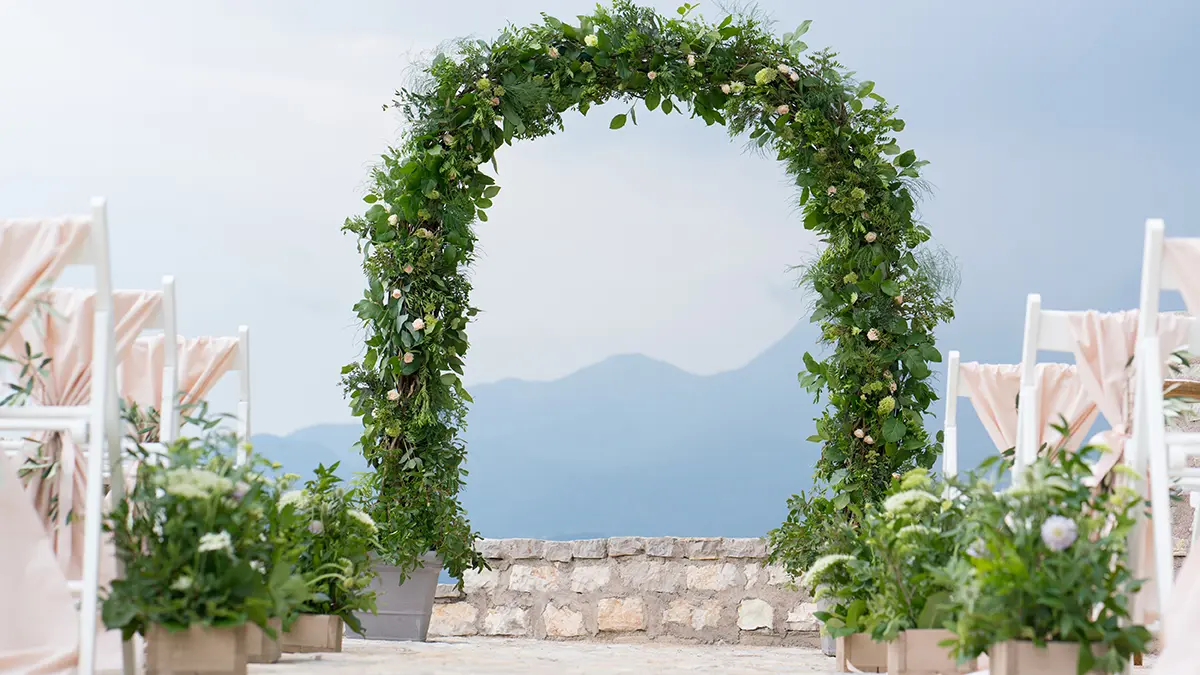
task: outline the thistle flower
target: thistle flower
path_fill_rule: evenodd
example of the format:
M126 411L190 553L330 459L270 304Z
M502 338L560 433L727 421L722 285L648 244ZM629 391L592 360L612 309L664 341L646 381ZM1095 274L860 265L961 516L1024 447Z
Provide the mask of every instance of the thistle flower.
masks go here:
M388 216L387 221L393 227L397 225L399 221L399 218L397 214L392 214Z
M687 56L687 63L689 67L694 67L696 62L696 58L694 53L689 53Z
M403 353L402 359L403 363L407 364L411 364L415 358L413 353L409 352Z
M867 336L868 340L873 341L878 341L881 336L877 329L873 328L867 332Z
M888 396L882 399L881 399L877 407L877 412L881 415L888 415L895 409L896 403L895 398Z
M877 238L877 234L874 231L866 233L864 238L866 242L871 243L875 242Z
M1076 523L1068 518L1056 515L1046 518L1041 527L1041 537L1046 546L1052 551L1062 551L1069 547L1076 540L1078 532Z
M307 502L307 496L303 490L291 490L283 494L278 501L281 508L286 506L293 505L299 508L303 508Z
M656 79L657 75L658 74L654 71L649 71L647 74L648 79L652 81Z
M207 533L201 536L199 544L199 552L215 552L219 551L232 552L232 540L231 536L228 532L224 530L218 533Z
M347 511L348 515L368 528L372 532L376 530L377 528L376 524L370 516L361 510L351 509Z
M596 47L598 44L598 36L594 34L590 34L584 37L584 43L589 47Z
M419 331L425 329L425 323L422 318L418 318L412 322L412 326L414 330Z
M790 110L789 106L785 104L776 107L776 113L780 115L786 115Z
M392 389L387 392L386 396L389 401L396 401L400 399L400 394L397 389Z
M730 84L731 90L734 95L739 95L743 93L745 89L745 84L741 82L734 82Z
M725 83L727 84L722 84L720 88L723 94L729 95L732 90L730 83Z
M401 289L397 288L391 292L391 297L396 300L400 300L403 296Z
M826 573L835 567L856 560L853 556L842 554L830 554L822 557L814 561L807 572L801 578L802 585L811 589L821 582L822 579L826 577Z
M560 54L556 47L550 46L547 52L551 59L555 59L559 58Z
M309 523L307 530L315 535L322 535L325 530L325 526L321 520L314 520Z

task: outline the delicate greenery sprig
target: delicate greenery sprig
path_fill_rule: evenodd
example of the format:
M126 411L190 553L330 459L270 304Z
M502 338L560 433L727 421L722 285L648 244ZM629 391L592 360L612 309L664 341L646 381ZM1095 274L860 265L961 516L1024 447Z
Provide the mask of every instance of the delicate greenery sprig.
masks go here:
M1128 563L1128 535L1145 500L1126 486L1094 491L1085 481L1093 472L1086 459L1098 452L1089 446L1075 453L1056 453L1033 462L1010 489L995 492L995 484L1010 465L997 457L984 463L996 472L990 480L979 480L961 486L968 500L964 533L970 543L970 553L955 570L956 582L952 611L958 615L956 651L962 659L974 657L995 643L1008 640L1028 640L1040 645L1054 640L1080 644L1078 672L1122 672L1132 653L1144 653L1151 636L1144 626L1130 624L1129 596L1142 586Z
M281 505L294 509L299 518L292 535L300 544L298 567L309 590L309 597L297 608L297 613L340 616L351 630L361 633L362 627L354 611L375 611L375 593L369 587L374 574L370 553L376 548L377 526L370 516L354 507L355 495L339 485L341 479L334 474L338 467L336 463L329 467L318 465L313 479L307 482L304 490L287 493L280 500ZM285 619L285 628L295 619L294 615Z
M104 622L109 629L120 628L127 637L157 623L175 631L196 624L224 627L253 622L268 630L266 621L282 606L295 599L299 581L276 548L284 541L270 523L277 496L276 486L263 476L264 461L252 455L248 464L234 467L234 439L226 434L212 433L201 439L182 438L169 446L165 460L138 447L129 452L138 465L135 481L125 500L119 501L105 519L105 530L112 533L117 555L125 566L124 577L114 580L101 609Z
M363 418L362 452L377 475L381 502L375 513L384 531L402 539L380 552L388 561L410 570L421 553L436 549L453 575L483 564L457 496L463 484L465 451L460 437L469 397L461 382L468 342L465 328L477 311L470 305L468 271L475 254L474 221L484 221L500 188L482 169L504 144L549 135L562 128L562 113L616 99L644 102L647 110L691 115L746 137L781 160L798 188L806 228L819 234L826 248L804 275L817 299L812 319L833 351L823 363L807 355L803 384L829 402L813 440L824 444L816 475L831 485L837 510L878 500L893 473L931 464L940 447L924 432L923 416L936 396L928 384L928 362L939 360L931 331L953 313L938 276L921 264L920 249L931 233L914 219L914 192L923 161L898 146L894 135L905 127L869 81L854 82L829 51L804 55L806 23L780 40L755 16L731 16L714 25L692 16L693 5L682 6L675 18L620 0L572 23L546 16L540 25L508 28L494 42L468 41L433 60L418 86L399 91L395 103L411 123L402 146L389 150L373 173L366 214L347 219L344 229L359 238L368 287L355 309L366 330L365 356L344 369L344 384L355 414ZM636 106L610 120L614 130L636 121Z

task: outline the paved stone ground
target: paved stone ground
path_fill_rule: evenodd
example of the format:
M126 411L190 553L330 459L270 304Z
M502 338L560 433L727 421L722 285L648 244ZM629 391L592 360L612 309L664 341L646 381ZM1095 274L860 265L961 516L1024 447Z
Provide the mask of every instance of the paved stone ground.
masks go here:
M495 638L442 638L426 643L407 643L359 640L345 640L344 653L315 655L286 654L278 665L250 665L250 673L284 675L381 675L399 673L406 675L578 675L585 674L622 675L660 675L706 673L731 675L811 673L833 675L833 660L810 648L689 645L657 643L624 644ZM1138 668L1135 673L1149 675L1149 670Z

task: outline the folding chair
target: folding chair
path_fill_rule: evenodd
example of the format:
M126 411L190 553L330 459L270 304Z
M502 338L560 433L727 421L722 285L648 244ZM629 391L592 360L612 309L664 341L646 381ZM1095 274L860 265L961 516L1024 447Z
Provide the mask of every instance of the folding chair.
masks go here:
M1137 387L1135 397L1134 439L1128 461L1139 474L1149 476L1154 559L1161 621L1169 600L1174 577L1174 549L1173 545L1170 490L1172 484L1192 494L1192 505L1196 506L1195 493L1200 490L1200 468L1189 468L1189 459L1200 456L1200 432L1167 432L1164 414L1164 379L1161 365L1165 359L1159 339L1157 322L1149 319L1158 315L1160 295L1164 291L1178 291L1183 295L1189 315L1196 316L1200 308L1200 239L1165 239L1163 220L1151 219L1146 222L1145 243L1140 297L1141 317L1138 326L1136 365ZM1200 353L1200 322L1193 321L1189 336L1191 354ZM1193 542L1200 527L1200 508L1193 517Z
M120 433L117 417L115 370L115 354L111 274L105 200L99 198L92 200L92 210L86 242L71 259L69 264L87 266L93 269L97 294L95 306L91 392L89 405L52 407L38 406L0 407L0 433L66 432L88 446L87 467L88 486L85 503L85 546L79 620L79 655L78 672L90 675L95 669L98 620L98 583L102 512L103 462L106 455L112 464L111 470L118 483L121 475L119 447ZM132 666L126 651L124 666L127 673L131 672ZM106 454L106 448L113 448L113 453Z

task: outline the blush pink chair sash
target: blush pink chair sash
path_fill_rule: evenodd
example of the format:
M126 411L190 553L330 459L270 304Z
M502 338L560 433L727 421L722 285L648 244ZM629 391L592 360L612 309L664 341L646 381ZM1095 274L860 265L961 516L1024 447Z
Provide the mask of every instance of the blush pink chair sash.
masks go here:
M1183 298L1190 314L1194 316L1200 316L1200 239L1193 238L1181 239L1164 239L1164 260L1170 267L1180 287Z
M52 283L78 250L86 243L91 227L90 218L59 218L40 220L27 219L11 220L0 220L0 315L5 315L7 322L0 326L0 348L17 333L19 328L28 315L32 305L22 301L30 298L39 287Z
M1051 443L1054 448L1065 447L1072 451L1080 446L1079 432L1089 428L1098 412L1085 393L1074 365L1049 363L1037 365L1035 373L1039 381L1040 403L1037 417L1039 426L1039 443ZM1006 450L1016 445L1018 419L1017 400L1020 388L1020 366L1014 365L980 364L972 362L960 364L960 376L966 387L967 396L997 449ZM1066 419L1071 435L1065 441L1051 426L1060 422L1060 416Z
M231 337L201 337L185 339L180 336L178 344L179 385L182 405L190 405L202 401L224 374L235 365L238 343L238 339ZM164 360L164 336L146 336L136 339L128 357L119 364L122 397L132 400L140 406L160 408L162 399L162 375Z
M63 573L56 561L44 527L21 485L16 471L4 453L0 453L0 593L4 610L0 614L0 673L58 673L73 670L78 662L78 616Z
M35 353L41 352L53 360L47 377L36 381L31 395L35 404L49 406L76 406L89 404L94 325L95 290L55 290L47 292L48 310L27 321L21 332ZM68 434L52 434L45 438L42 455L49 459L58 459L60 468L57 484L43 481L39 471L28 475L28 489L50 532L55 532L54 547L69 579L81 579L83 544L83 513L75 512L69 527L62 521L76 504L83 505L86 492L86 460ZM161 291L116 291L113 295L116 352L118 361L129 352L136 337L162 305ZM59 523L52 522L49 515L56 499Z

